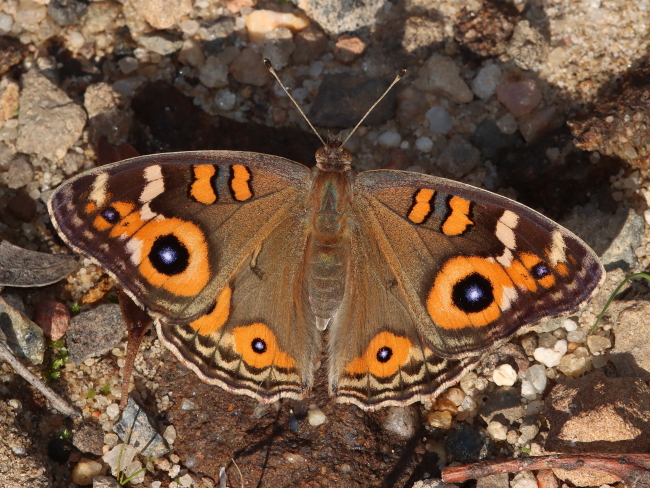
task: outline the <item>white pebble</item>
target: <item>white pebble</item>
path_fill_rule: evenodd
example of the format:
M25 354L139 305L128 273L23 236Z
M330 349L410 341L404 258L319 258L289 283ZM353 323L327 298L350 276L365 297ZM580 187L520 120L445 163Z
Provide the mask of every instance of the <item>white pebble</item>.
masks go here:
M168 444L172 444L175 442L177 434L175 429L174 426L170 425L168 426L167 426L163 434L163 438L166 440Z
M310 76L315 78L319 77L322 73L323 72L324 64L322 61L313 61L310 65L309 74Z
M415 144L417 149L422 152L427 153L429 153L433 147L433 142L430 138L426 136L422 136L417 139Z
M576 331L572 331L567 334L567 340L568 342L581 343L585 342L586 338L584 333L580 330L574 330Z
M316 406L308 410L308 421L310 425L316 427L323 424L327 421L327 417L322 411L321 409Z
M11 30L13 25L13 18L12 16L2 12L0 12L0 35L4 35L8 34Z
M441 134L447 134L453 127L453 121L443 106L434 106L428 110L425 115L430 124L430 128L434 133Z
M535 359L549 368L558 366L562 357L567 353L567 340L558 340L552 348L536 348L533 355Z
M517 380L517 373L511 365L507 364L502 364L494 370L492 378L495 383L499 386L510 386L514 385Z
M493 421L488 424L486 429L489 436L495 441L502 441L506 440L507 431L507 427L500 423L501 422Z
M78 50L82 48L85 42L85 39L81 33L72 30L69 34L68 39L69 47L73 50Z
M236 95L227 89L221 89L216 93L215 98L215 103L220 110L224 111L228 111L235 107L236 99Z
M113 420L117 418L120 414L120 410L118 405L114 403L112 403L107 407L106 412L106 413L111 420Z
M500 84L501 74L501 70L499 66L490 61L490 62L480 69L478 73L472 82L472 90L474 94L483 100L487 100L494 94L496 87Z
M522 384L522 397L528 400L535 400L538 395L544 392L547 383L546 368L542 365L533 365L526 370Z
M563 326L566 331L569 332L576 330L578 326L576 322L574 320L570 319L565 319L563 322Z
M383 146L388 147L398 147L400 144L402 139L399 133L392 131L387 131L383 133L378 137L378 143Z
M180 28L183 33L189 36L193 36L198 30L201 24L195 20L187 19L179 23Z

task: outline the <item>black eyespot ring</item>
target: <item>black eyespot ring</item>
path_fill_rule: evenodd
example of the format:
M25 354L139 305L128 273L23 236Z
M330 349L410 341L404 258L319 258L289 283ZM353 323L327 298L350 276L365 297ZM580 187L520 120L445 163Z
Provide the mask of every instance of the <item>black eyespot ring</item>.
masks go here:
M393 354L393 352L391 348L384 346L379 349L376 356L377 357L377 361L381 363L385 363L389 361L391 358Z
M484 276L478 273L473 273L460 280L453 286L452 293L452 301L457 308L466 313L476 313L484 310L490 306L494 300L493 288L491 282Z
M152 265L159 273L172 276L182 273L188 267L190 254L185 245L173 234L158 236L154 242L148 257Z
M254 338L251 343L251 347L254 352L258 354L262 354L267 351L267 347L266 343L263 339L259 338Z

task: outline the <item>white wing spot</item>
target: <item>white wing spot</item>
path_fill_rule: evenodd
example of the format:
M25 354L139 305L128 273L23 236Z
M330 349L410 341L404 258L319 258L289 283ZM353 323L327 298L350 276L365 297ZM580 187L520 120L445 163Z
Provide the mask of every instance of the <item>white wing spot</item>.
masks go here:
M146 185L141 194L139 199L141 203L149 202L164 192L164 179L162 174L160 165L154 165L146 168L144 172L144 176L148 183Z
M559 230L554 230L552 234L552 241L548 255L548 259L551 265L555 267L558 263L567 261L566 254L566 246L564 238Z
M99 174L94 180L92 184L92 189L89 197L98 207L102 207L106 201L107 195L107 184L109 177L108 173L104 172Z
M502 255L497 257L496 261L504 267L507 268L511 266L513 258L513 255L511 251L506 247Z
M516 241L513 229L517 226L519 217L511 211L506 210L498 221L496 227L496 236L504 245L507 249L516 249Z
M143 244L142 240L136 238L132 238L126 243L126 247L130 254L130 259L133 264L137 266L141 265L141 253Z

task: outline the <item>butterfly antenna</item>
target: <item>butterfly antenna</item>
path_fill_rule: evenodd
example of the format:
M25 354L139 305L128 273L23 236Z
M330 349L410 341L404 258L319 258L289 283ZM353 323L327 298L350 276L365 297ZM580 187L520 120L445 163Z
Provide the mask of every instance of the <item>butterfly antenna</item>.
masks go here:
M283 90L294 104L300 113L317 136L320 140L324 147L327 145L321 136L309 120L302 110L299 105L282 83L279 77L273 67L269 59L265 58L263 60L265 66L268 70L275 78L278 82Z
M404 68L399 71L396 77L390 85L385 91L378 99L370 108L361 119L346 138L341 145L342 148L345 144L350 138L362 123L373 110L377 105L387 94L393 87L397 83L403 78L407 70Z

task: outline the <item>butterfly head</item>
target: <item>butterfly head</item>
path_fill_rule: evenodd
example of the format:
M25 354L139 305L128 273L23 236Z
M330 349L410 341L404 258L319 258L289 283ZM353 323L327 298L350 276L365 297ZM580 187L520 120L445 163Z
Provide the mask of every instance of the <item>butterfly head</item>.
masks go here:
M343 140L341 135L333 135L329 132L324 146L317 150L315 157L317 164L320 169L335 170L343 170L350 167L352 155L347 149L343 148Z

